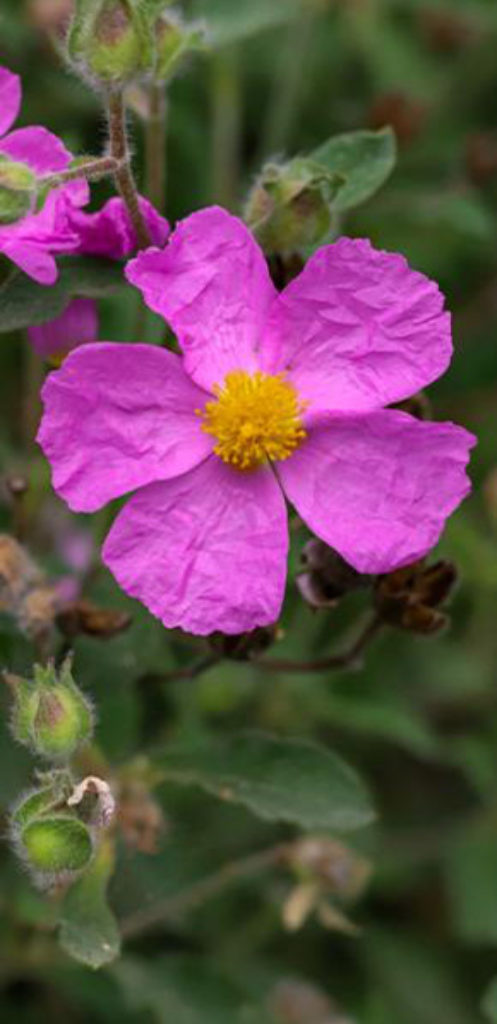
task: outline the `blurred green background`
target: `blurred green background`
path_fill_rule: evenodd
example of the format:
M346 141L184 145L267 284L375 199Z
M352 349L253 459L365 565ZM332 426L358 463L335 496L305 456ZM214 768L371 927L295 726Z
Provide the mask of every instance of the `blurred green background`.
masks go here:
M327 742L358 768L373 794L379 822L349 841L374 863L372 882L352 915L362 929L357 938L324 929L313 917L294 935L283 931L280 911L292 885L289 876L274 871L241 880L187 913L166 920L128 942L117 965L96 973L72 963L52 940L49 901L36 894L5 843L0 853L0 1019L7 1021L163 1022L173 1024L273 1021L291 1024L475 1024L497 1020L497 998L485 994L497 969L497 7L490 0L184 0L184 15L204 18L211 34L208 52L193 57L168 90L166 214L171 221L215 200L238 212L264 159L308 152L336 133L391 124L398 138L398 163L390 179L373 198L343 219L342 230L404 253L415 267L438 279L454 317L455 354L451 370L430 391L435 418L459 421L479 436L471 467L475 492L449 524L438 554L457 563L460 579L446 632L429 639L390 629L377 639L360 671L325 674L267 674L254 666L226 661L193 680L162 681L160 674L191 661L192 651L179 636L169 637L142 607L124 597L108 574L101 572L87 592L105 606L132 611L132 628L106 643L82 637L75 644L75 671L98 707L97 742L111 766L120 766L165 735L195 737L246 725ZM156 854L135 853L122 843L110 900L121 919L187 887L225 863L292 834L194 790L169 787L157 791L166 822ZM23 76L22 124L46 124L75 152L97 152L105 139L98 98L64 70L48 34L69 5L65 0L1 0L0 62ZM60 503L50 497L47 468L30 439L34 411L25 407L39 374L20 335L2 335L0 347L1 471L29 473L32 549L48 573L64 575L64 559L55 543L69 523ZM277 656L303 658L343 646L366 599L354 595L334 610L312 614L291 584ZM29 782L31 764L7 734L8 702L4 693L0 753L2 811ZM0 618L0 658L12 670L26 670L34 656L30 646L5 615ZM128 338L131 301L103 303L104 336ZM143 183L143 132L138 118L132 122L137 174ZM11 529L11 510L3 494L0 528ZM106 525L98 518L90 528L101 535ZM81 518L77 526L86 537L91 525Z

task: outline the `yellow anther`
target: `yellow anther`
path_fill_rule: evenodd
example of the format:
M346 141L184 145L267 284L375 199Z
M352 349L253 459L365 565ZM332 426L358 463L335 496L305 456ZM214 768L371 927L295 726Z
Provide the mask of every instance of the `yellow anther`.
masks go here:
M266 461L280 461L288 458L304 439L306 435L301 419L305 406L299 399L295 390L282 374L269 375L259 371L253 374L240 370L228 373L223 384L215 387L216 398L206 404L204 410L197 410L203 421L202 430L216 438L215 452L224 462L242 470L250 470Z

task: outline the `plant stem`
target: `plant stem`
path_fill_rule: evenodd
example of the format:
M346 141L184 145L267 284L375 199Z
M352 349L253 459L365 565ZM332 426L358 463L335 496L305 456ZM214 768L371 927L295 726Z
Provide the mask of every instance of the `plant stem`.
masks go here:
M166 163L165 157L166 137L166 100L163 83L152 82L149 92L150 109L146 129L146 192L150 201L159 212L163 212L165 203Z
M368 621L356 640L349 649L339 654L312 660L300 662L289 659L257 659L254 663L266 671L295 673L322 672L330 670L337 670L356 666L359 662L362 654L384 626L382 619L375 613Z
M225 47L219 52L213 55L211 72L212 120L211 161L211 189L213 201L229 209L233 209L236 204L239 179L241 117L240 83L239 79L238 54L235 46Z
M97 181L111 174L115 174L118 168L118 164L115 158L111 156L96 158L80 164L54 175L49 175L40 179L40 184L52 188L83 177L87 180L92 181Z
M138 248L146 248L152 244L148 229L140 208L138 194L131 167L131 157L129 149L126 127L126 117L122 92L111 90L108 94L107 103L110 155L116 161L117 167L114 173L115 185L127 208L136 236Z
M300 110L302 95L308 75L308 60L316 19L316 15L310 4L290 24L287 31L287 37L281 50L280 59L276 62L273 91L268 106L261 142L261 158L266 158L273 153L278 153L285 150L289 141L296 116Z
M284 862L288 847L284 844L280 844L241 859L229 862L210 875L176 894L137 912L124 919L121 925L121 933L125 939L134 937L162 922L165 919L174 917L192 910L221 892L228 885L239 879L245 878Z

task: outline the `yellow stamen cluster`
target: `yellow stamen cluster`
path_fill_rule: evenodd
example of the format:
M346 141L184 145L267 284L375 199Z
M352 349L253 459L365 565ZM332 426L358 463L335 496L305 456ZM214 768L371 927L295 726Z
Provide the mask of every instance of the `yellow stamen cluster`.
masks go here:
M207 403L204 410L197 410L203 419L202 430L216 438L215 452L224 462L242 470L249 470L267 461L280 461L289 457L306 436L301 419L304 407L292 385L285 380L283 374L269 375L259 371L251 374L241 369L227 374L223 385L217 385L214 389L216 399Z

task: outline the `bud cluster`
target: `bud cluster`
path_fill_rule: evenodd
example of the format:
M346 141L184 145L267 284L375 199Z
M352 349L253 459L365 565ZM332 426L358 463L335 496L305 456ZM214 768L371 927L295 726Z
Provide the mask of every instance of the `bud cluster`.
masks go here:
M49 889L69 883L88 866L93 856L100 830L108 827L114 814L115 802L109 785L103 780L91 775L76 785L67 763L77 749L91 738L93 723L92 707L74 682L68 658L58 672L50 662L47 666L34 666L34 679L27 680L13 675L5 676L13 696L12 730L16 741L28 746L35 755L52 763L53 767L36 774L36 786L19 800L10 816L10 833L16 851L40 888Z
M77 0L75 13L67 37L67 56L73 68L97 88L120 88L145 76L163 81L171 77L188 54L203 48L204 32L201 27L184 23L180 16L167 10L168 0Z

